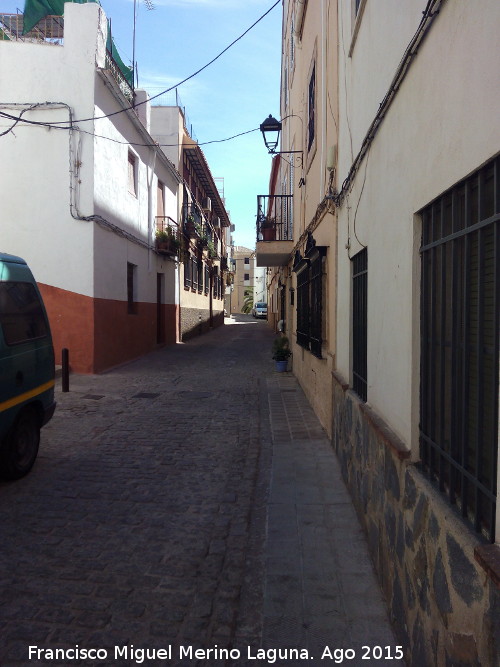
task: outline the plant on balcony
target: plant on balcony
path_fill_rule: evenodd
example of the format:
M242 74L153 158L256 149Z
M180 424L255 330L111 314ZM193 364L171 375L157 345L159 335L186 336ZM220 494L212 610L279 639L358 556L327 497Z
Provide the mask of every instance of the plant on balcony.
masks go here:
M195 223L195 219L193 215L188 215L185 220L184 225L184 230L187 235L191 237L197 236L196 235L196 230L197 224Z
M217 250L214 241L210 240L209 240L207 244L208 254L209 258L214 259L216 259L218 256Z
M174 255L178 254L181 246L180 239L177 232L169 226L164 229L160 229L156 231L156 247L157 251L163 254Z
M262 241L271 241L275 240L276 236L276 222L274 218L270 218L266 216L261 219L260 224L260 230L262 237Z

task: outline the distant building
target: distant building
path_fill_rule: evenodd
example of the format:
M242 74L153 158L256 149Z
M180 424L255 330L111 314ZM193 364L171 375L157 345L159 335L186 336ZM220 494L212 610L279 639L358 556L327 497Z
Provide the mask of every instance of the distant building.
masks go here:
M253 305L255 297L255 255L254 250L241 246L235 246L233 253L234 278L233 289L231 297L231 314L244 312L245 304L249 303Z
M190 136L185 126L184 112L179 106L156 106L151 109L152 134L166 155L174 164L182 175L183 183L180 193L180 216L185 243L180 269L180 335L182 340L186 340L224 322L224 300L228 271L227 243L230 232L230 220L221 194L202 150Z

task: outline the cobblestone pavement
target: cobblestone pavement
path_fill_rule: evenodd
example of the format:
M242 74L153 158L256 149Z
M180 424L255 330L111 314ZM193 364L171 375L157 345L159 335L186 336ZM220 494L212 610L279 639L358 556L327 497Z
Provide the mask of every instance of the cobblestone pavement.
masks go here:
M283 535L296 503L281 486L286 475L286 450L276 450L273 463L273 447L291 441L296 450L297 438L324 438L321 432L294 425L290 410L288 438L276 405L278 381L270 356L273 335L266 324L244 316L189 343L167 348L100 376L70 376L70 393L57 393L58 406L53 420L43 429L40 454L32 473L16 483L0 483L0 665L176 665L273 664L272 652L263 660L257 659L258 648L277 646L312 646L306 632L308 611L301 592L296 603L285 595L295 577L304 582L304 572L286 571L286 554L297 534ZM328 621L321 635L339 642L353 639L352 634L328 634ZM316 589L321 583L317 577L332 577L332 568L316 570ZM276 660L276 664L305 664L303 660ZM211 655L194 654L195 649L211 647ZM343 618L350 614L347 627L352 627L352 613L342 607ZM233 650L229 661L221 651L230 646ZM59 661L55 649L70 651ZM300 535L301 549L307 547L307 539ZM315 607L316 621L322 611Z

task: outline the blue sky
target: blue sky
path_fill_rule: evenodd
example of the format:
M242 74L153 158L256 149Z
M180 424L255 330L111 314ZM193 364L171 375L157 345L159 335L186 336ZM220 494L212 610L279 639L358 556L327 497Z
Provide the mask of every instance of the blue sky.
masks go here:
M200 142L222 139L257 127L270 113L279 118L279 102L282 4L280 2L261 22L211 66L177 89L196 139ZM274 4L276 0L152 0L155 10L148 10L144 0L137 0L137 15L135 52L138 71L138 84L152 94L171 87L206 64L246 30ZM254 248L255 241L256 195L267 193L271 161L263 142L261 133L257 131L228 142L202 146L214 177L223 177L227 208L236 227L234 238L236 244ZM111 18L113 38L125 63L132 62L134 0L100 0L105 12ZM5 13L24 8L23 0L2 0L1 11Z

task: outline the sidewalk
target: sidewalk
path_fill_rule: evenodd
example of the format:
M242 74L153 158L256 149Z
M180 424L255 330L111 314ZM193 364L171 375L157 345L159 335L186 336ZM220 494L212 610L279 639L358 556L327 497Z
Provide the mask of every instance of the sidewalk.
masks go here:
M277 374L267 382L273 445L272 468L268 514L268 537L266 547L266 577L263 642L264 649L292 647L307 649L307 658L285 664L339 664L344 661L350 665L404 665L402 661L394 658L401 656L389 622L384 601L374 574L365 539L341 476L339 465L329 442L296 379L289 373Z
M396 646L368 555L365 540L344 487L333 450L292 373L276 373L270 356L273 334L265 322L238 315L224 326L185 344L165 348L99 376L70 376L70 393L58 391L56 415L43 430L39 457L30 475L16 483L0 482L0 524L3 530L0 563L0 667L46 667L53 664L86 664L101 667L126 667L143 664L159 667L294 665L398 665ZM50 651L74 651L76 646L85 651L100 651L98 660L52 660ZM387 660L367 660L378 646ZM34 657L29 657L29 646L36 646ZM141 651L150 651L141 664Z

